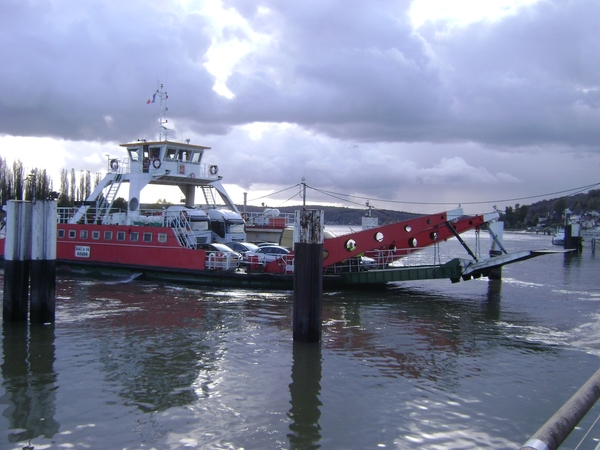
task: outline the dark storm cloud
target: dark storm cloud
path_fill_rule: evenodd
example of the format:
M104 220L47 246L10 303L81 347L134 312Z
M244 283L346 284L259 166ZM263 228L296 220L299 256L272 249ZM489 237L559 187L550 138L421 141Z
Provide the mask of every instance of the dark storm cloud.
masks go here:
M428 24L415 33L407 15L410 2L311 1L299 2L258 1L228 1L223 6L237 8L255 31L269 36L272 42L245 56L226 83L235 96L231 101L213 93L214 79L203 66L212 39L206 33L206 19L172 2L134 2L4 1L1 19L2 94L0 132L15 135L55 136L71 139L123 139L148 131L147 121L156 111L143 110L139 105L154 92L158 78L169 83L172 115L198 133L226 133L231 126L259 121L294 123L336 138L372 142L439 142L470 141L511 146L529 145L535 142L555 142L588 145L598 141L598 59L595 55L600 36L593 18L600 16L600 4L592 1L568 2L541 2L499 22L479 22L463 28L446 29L443 23ZM229 32L238 39L247 39L239 30L232 26Z
M307 0L299 3L270 0L223 0L223 9L244 16L247 26L229 18L205 16L197 8L203 2L149 1L0 0L0 91L0 135L52 137L74 141L127 141L156 135L158 105L145 105L160 81L167 85L170 121L176 129L168 136L214 146L212 155L232 181L245 189L274 188L297 183L305 175L313 184L336 191L362 193L382 198L449 197L464 201L483 196L495 199L499 186L508 197L553 191L597 181L600 136L599 32L594 20L600 16L600 4L594 0L566 1L542 0L500 20L481 21L458 27L445 21L429 22L415 31L408 16L410 1ZM247 46L224 83L234 96L227 99L212 90L217 81L204 64L227 60L226 50L213 50L226 39ZM259 122L275 124L256 139L247 125Z
M141 108L157 87L157 78L164 82L167 70L181 74L176 78L179 89L191 88L196 97L212 98L213 78L203 70L189 70L200 62L211 41L203 32L203 20L196 14L186 15L176 9L157 9L169 2L128 1L124 2L22 1L3 2L3 13L0 17L2 43L0 56L3 63L0 84L3 94L0 98L1 133L30 136L48 136L72 139L129 139L148 128L148 109Z
M249 56L247 64L257 68L250 76L240 74L232 77L229 87L237 95L233 106L244 111L256 110L257 98L265 99L260 105L261 120L294 122L335 137L371 140L414 140L423 134L420 129L448 110L451 98L444 93L437 69L432 66L421 38L414 35L407 16L407 1L400 7L393 2L308 2L264 2L269 9L271 35L276 39L268 51ZM264 15L252 10L248 18L259 29L266 28Z
M453 121L459 137L482 142L504 145L528 145L534 143L558 143L576 145L595 145L600 137L596 124L599 118L599 60L595 55L600 38L600 33L594 19L600 14L600 3L582 1L578 2L541 2L530 8L523 9L519 15L507 18L499 23L478 23L436 38L434 25L421 31L432 45L437 56L449 66L444 75L453 100Z
M271 9L268 24L276 42L268 52L250 56L255 72L233 76L229 85L238 97L231 105L250 117L257 116L262 120L291 121L338 138L366 141L474 141L497 145L522 146L534 143L571 143L575 145L588 145L598 141L598 58L594 56L600 36L593 19L600 14L598 2L541 2L499 22L479 22L463 28L446 29L442 22L430 24L415 34L409 24L406 12L408 2L265 2L260 3ZM230 5L238 7L257 28L266 28L264 15L253 9L247 10L234 1Z

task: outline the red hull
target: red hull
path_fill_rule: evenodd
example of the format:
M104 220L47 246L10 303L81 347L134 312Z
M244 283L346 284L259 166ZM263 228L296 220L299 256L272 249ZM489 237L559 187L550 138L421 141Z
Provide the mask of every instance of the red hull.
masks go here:
M135 226L63 224L58 224L57 251L57 260L63 262L75 262L81 264L90 264L99 263L110 265L132 267L146 267L170 269L195 270L206 270L206 252L202 250L190 249L181 246L172 228ZM133 233L137 233L138 241L131 240ZM159 242L159 235L163 236L164 242ZM94 232L98 234L97 239L93 239ZM108 232L112 239L106 239ZM119 233L123 239L117 240Z

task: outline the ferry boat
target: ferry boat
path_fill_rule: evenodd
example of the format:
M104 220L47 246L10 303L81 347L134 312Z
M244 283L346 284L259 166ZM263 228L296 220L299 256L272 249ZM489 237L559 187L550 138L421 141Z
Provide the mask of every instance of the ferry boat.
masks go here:
M261 263L252 255L242 265L235 253L218 251L210 244L262 240L279 242L279 235L294 222L273 209L251 216L239 210L224 188L218 165L204 163L203 158L210 147L168 140L161 132L157 141L140 140L120 145L126 150L126 157L107 160L107 174L81 206L58 209L57 230L57 264L59 268L92 275L115 275L233 287L292 288L295 256L292 252L268 263ZM361 232L325 239L323 246L324 287L341 287L357 284L384 284L390 281L438 278L448 278L453 281L486 275L504 264L538 256L540 252L526 252L510 255L501 247L501 239L492 230L499 217L498 213L470 216L464 216L461 210L416 217L390 225L376 226L371 219ZM444 264L415 267L400 266L392 264L410 253L454 237L458 238L471 256L470 260L456 259ZM183 195L182 204L150 209L144 208L140 200L143 189L150 185L177 186ZM460 234L470 229L488 229L501 256L480 261L460 238ZM127 202L125 210L115 208L115 201L124 189L127 185ZM360 260L366 256L374 259L374 265L364 266ZM0 236L0 256L4 254L4 239ZM161 113L160 126L164 126L166 106ZM164 92L156 91L160 98L167 98Z

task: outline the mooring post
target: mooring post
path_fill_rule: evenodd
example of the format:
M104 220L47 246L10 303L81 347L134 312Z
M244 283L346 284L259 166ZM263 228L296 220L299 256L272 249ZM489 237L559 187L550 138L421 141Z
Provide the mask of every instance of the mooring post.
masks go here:
M45 201L38 201L33 205L32 224L31 271L30 323L52 323L55 319L56 259L57 206L55 201L49 200Z
M491 248L489 253L490 257L500 256L503 252L503 240L504 222L498 221L494 221L488 224L489 229L491 238ZM496 267L498 268L491 269L488 276L488 279L493 280L502 280L502 267Z
M577 223L566 225L565 230L565 234L564 249L575 249L581 251L582 249L581 224Z
M300 342L320 342L321 336L322 287L323 283L323 236L324 212L317 210L300 210L295 212L294 247L294 296L293 319L293 340Z
M6 204L6 235L5 242L3 320L9 322L26 321L28 312L28 296L30 263L31 219L32 208L30 202L11 200Z

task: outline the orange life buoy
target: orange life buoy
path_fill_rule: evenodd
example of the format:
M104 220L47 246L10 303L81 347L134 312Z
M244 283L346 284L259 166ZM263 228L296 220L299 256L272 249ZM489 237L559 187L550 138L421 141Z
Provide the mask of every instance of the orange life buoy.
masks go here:
M218 171L218 166L216 165L211 165L209 170L211 175L217 175Z
M110 166L113 171L117 171L119 166L119 163L117 159L112 159L110 162Z

